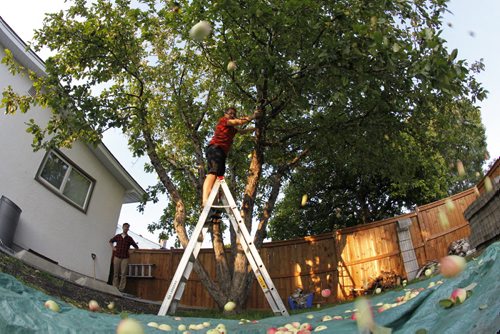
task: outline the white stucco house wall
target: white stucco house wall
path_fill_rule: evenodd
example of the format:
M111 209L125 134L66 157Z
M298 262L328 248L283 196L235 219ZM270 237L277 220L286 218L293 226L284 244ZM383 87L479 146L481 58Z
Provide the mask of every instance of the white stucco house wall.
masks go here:
M49 119L50 111L37 107L24 114L18 112L14 115L6 115L4 110L0 110L0 196L5 196L17 205L22 211L13 239L12 249L19 251L24 249L44 257L67 269L92 277L107 282L110 267L111 253L108 241L115 233L122 205L139 201L145 193L144 189L135 181L103 144L95 147L78 142L70 149L64 149L47 152L43 151L33 152L31 145L32 137L26 130L25 122L32 118L42 125ZM5 49L9 49L20 64L43 76L45 63L34 53L26 50L26 45L0 16L0 59L5 56ZM9 85L16 91L27 94L33 85L26 76L12 76L4 64L0 64L0 92ZM97 256L92 260L92 253Z

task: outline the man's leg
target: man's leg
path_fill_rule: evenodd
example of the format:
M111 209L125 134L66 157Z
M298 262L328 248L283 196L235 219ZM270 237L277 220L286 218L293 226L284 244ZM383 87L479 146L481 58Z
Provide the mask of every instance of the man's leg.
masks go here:
M113 259L113 286L117 288L119 288L119 279L121 264L121 259L117 258L119 257L114 256Z
M214 184L216 180L216 175L211 173L209 174L207 174L203 185L203 186L202 207L204 207L212 189Z
M128 271L128 267L129 259L127 258L123 258L125 259L121 259L120 272L120 279L119 290L122 291L125 289L126 283L126 279Z

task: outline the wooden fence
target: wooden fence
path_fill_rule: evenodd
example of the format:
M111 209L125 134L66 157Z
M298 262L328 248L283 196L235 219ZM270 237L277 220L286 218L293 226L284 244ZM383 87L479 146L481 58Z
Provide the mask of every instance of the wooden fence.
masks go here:
M415 212L373 223L338 230L330 233L290 240L265 243L260 250L261 257L281 297L286 305L288 296L298 288L315 293L314 303L333 302L350 298L354 292L365 289L369 283L383 272L392 272L403 277L408 277L408 267L413 263L413 267L420 267L447 254L447 248L451 242L468 236L470 232L468 223L463 216L463 212L479 195L479 189L475 187L446 199L418 207ZM139 250L132 254L130 264L154 264L153 278L129 278L126 291L141 298L158 301L163 299L183 253L183 249L169 250ZM193 271L181 300L181 304L194 307L215 308L216 305ZM270 308L259 285L254 282L246 306L251 309L265 309ZM198 258L211 277L215 279L215 262L212 249L202 249ZM320 296L320 291L325 288L332 288L332 295L326 299ZM496 173L500 170L498 160L490 174ZM406 241L402 236L402 230L409 234ZM401 228L401 221L407 226L406 230Z

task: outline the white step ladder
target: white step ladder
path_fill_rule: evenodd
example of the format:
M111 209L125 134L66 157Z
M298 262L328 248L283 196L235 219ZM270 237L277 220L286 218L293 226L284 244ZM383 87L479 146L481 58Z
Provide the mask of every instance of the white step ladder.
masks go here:
M223 177L218 177L213 187L206 204L199 218L199 220L193 232L169 287L160 309L158 315L174 314L181 298L199 252L203 241L203 236L207 233L211 223L209 216L216 209L224 209L228 215L235 231L259 284L261 287L275 315L289 316L288 312L271 279L245 225L234 200L226 183ZM223 205L213 205L214 202L222 187L222 196L219 197Z

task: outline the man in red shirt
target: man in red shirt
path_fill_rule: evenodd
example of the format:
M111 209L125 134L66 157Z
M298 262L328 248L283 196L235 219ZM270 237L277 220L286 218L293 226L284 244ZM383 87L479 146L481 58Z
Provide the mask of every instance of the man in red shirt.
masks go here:
M218 176L224 176L225 170L225 164L227 155L231 147L234 137L238 133L244 133L253 131L255 128L239 129L234 126L243 125L261 116L262 112L259 108L256 110L253 115L239 118L236 117L237 111L235 107L229 107L225 112L224 116L220 118L216 127L215 132L206 150L207 163L208 167L208 172L203 185L203 189L202 206L204 207L210 193L217 177Z
M122 233L114 236L109 242L113 250L113 285L121 291L123 291L126 285L126 280L129 258L129 249L132 245L135 249L139 248L133 238L128 235L129 225L127 222L122 225Z

